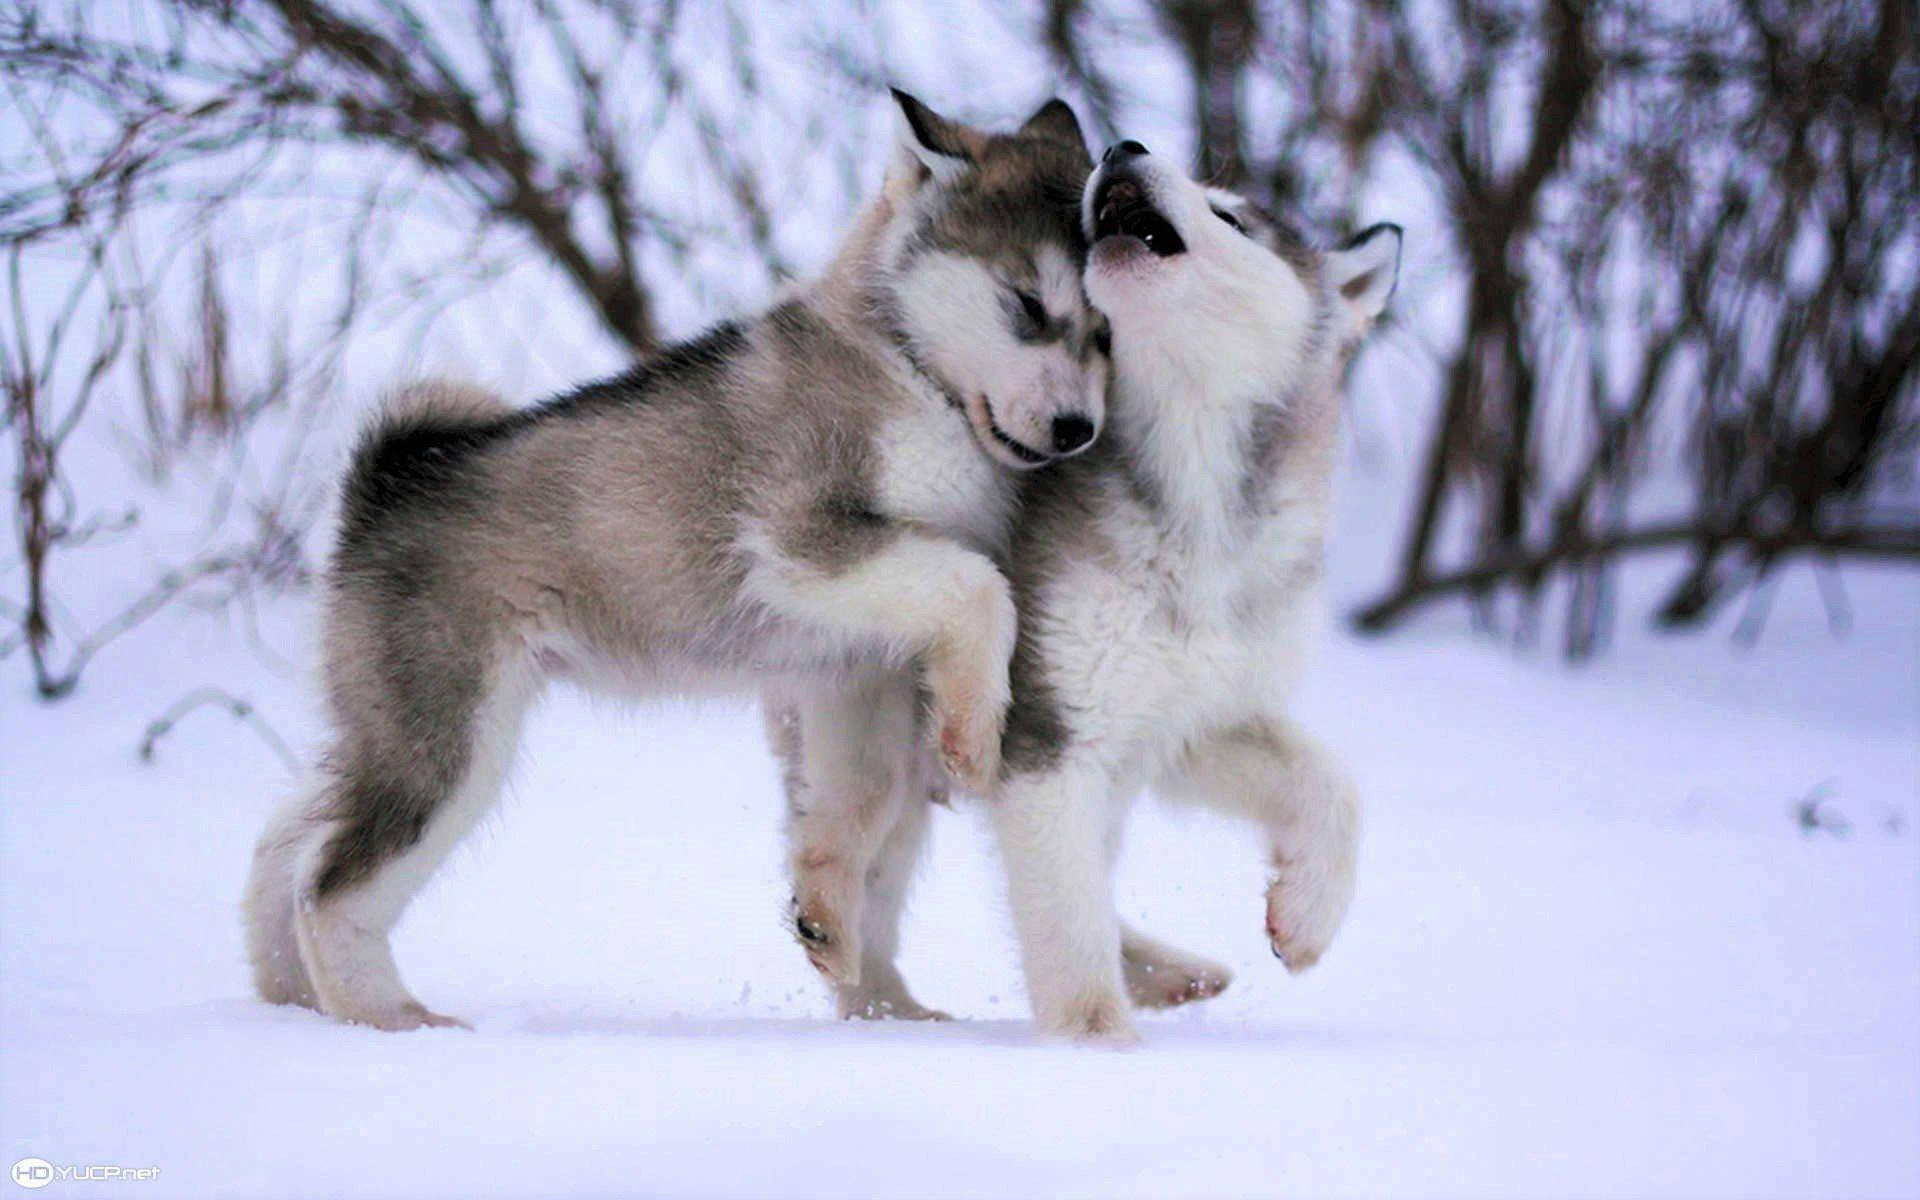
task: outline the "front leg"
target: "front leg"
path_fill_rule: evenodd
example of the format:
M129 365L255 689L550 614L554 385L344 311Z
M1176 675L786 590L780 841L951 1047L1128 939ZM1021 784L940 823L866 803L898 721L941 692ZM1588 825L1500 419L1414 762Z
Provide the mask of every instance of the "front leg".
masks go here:
M897 967L900 927L910 884L926 844L934 804L932 792L945 793L938 768L927 762L909 782L908 791L866 875L866 892L862 926L863 964L859 986L835 988L838 1010L842 1019L905 1020L947 1020L948 1014L921 1004L912 994ZM915 759L929 759L929 755L917 754Z
M1160 783L1163 796L1197 802L1254 821L1266 831L1275 874L1267 891L1266 926L1273 951L1293 973L1312 967L1330 946L1352 900L1361 821L1358 794L1349 777L1326 749L1284 718L1269 717L1221 730L1193 744L1175 770Z
M1009 697L1008 669L1015 637L1015 611L1009 583L990 559L951 540L885 525L857 530L852 549L828 559L793 551L768 537L751 546L747 593L778 613L852 649L904 662L918 658L922 665L943 765L961 787L984 794L998 774L1000 741ZM810 521L833 522L832 514L813 514Z
M1030 1000L1042 1031L1085 1039L1127 1042L1137 1039L1121 973L1121 930L1113 905L1107 849L1110 823L1116 819L1105 776L1097 771L1064 769L1013 777L989 806L1007 877L1009 901L1018 937Z
M788 805L789 864L793 883L792 930L813 966L829 980L842 1018L887 1019L939 1019L947 1015L916 1002L896 968L900 919L925 839L934 796L944 798L944 784L921 743L914 678L902 671L875 671L832 682L793 686L767 695L763 705L770 741L781 763Z
M793 884L792 921L794 932L812 964L840 991L860 987L866 956L864 932L867 878L899 816L917 752L914 682L906 672L877 670L790 688L765 700L770 738L782 763L788 803L789 865Z

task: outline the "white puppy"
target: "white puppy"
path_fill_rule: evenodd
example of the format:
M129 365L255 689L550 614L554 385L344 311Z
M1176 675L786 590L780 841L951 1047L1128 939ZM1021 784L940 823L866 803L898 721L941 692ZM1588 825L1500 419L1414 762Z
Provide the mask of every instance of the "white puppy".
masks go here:
M1322 252L1238 197L1196 184L1128 141L1111 148L1085 190L1084 218L1093 242L1085 275L1088 296L1111 320L1114 373L1105 435L1091 452L1033 477L1008 561L1021 617L1001 777L986 805L1001 846L1032 1004L1042 1029L1086 1038L1132 1038L1131 1004L1166 1005L1207 997L1227 985L1226 970L1124 928L1114 912L1110 877L1130 799L1143 788L1245 817L1263 831L1274 870L1263 915L1274 952L1295 972L1317 962L1340 926L1352 895L1361 811L1342 769L1284 714L1315 623L1343 372L1394 287L1401 240L1397 226L1376 225L1336 252ZM808 788L809 763L855 760L862 737L899 738L911 722L789 725L781 739L795 790L810 802L795 818L797 895L810 895L809 862L846 863L817 834L866 827L862 845L884 847L888 820L924 820L910 799L873 822L833 811L829 793ZM891 939L874 963L873 947L840 949L878 979L838 976L843 1010L855 1015L924 1015L891 966Z

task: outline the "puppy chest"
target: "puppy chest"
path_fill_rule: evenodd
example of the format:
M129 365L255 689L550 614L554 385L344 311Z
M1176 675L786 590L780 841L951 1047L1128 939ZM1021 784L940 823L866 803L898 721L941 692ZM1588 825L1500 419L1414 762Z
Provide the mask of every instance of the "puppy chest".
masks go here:
M1297 671L1305 640L1299 597L1288 595L1268 583L1229 579L1218 591L1196 589L1157 605L1154 624L1158 635L1148 640L1158 659L1158 673L1189 705L1207 711L1245 701L1256 703L1289 686Z
M920 416L898 420L883 428L876 440L876 491L880 510L891 516L919 521L954 535L985 544L1000 541L1011 513L1011 484L1004 471L991 463L975 444L959 413L952 413L949 421Z

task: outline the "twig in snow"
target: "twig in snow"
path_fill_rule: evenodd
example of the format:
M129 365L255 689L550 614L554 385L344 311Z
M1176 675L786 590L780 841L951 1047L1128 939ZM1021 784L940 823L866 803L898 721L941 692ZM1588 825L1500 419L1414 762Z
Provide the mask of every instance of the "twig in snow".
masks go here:
M179 721L192 712L204 707L220 707L255 731L279 757L291 773L298 774L301 767L300 760L286 742L249 702L217 687L202 687L186 694L148 724L139 747L140 759L145 762L153 761L159 740L170 732Z
M1846 837L1851 831L1851 825L1840 813L1827 807L1826 802L1834 790L1834 780L1826 780L1817 785L1795 803L1793 810L1795 819L1803 834L1810 837L1819 832L1825 832L1837 837Z

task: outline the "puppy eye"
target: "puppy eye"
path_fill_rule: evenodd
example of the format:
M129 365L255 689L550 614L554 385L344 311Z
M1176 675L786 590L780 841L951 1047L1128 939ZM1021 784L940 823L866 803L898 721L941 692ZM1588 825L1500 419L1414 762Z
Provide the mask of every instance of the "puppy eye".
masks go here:
M1040 300L1030 292L1015 290L1014 295L1020 309L1023 320L1019 331L1023 337L1035 338L1045 331L1049 323L1048 313Z
M1111 359L1112 349L1110 328L1103 324L1092 334L1092 342L1095 349L1102 357Z
M1218 208L1212 208L1213 214L1238 232L1244 234L1246 230L1242 222L1235 216L1229 212Z

